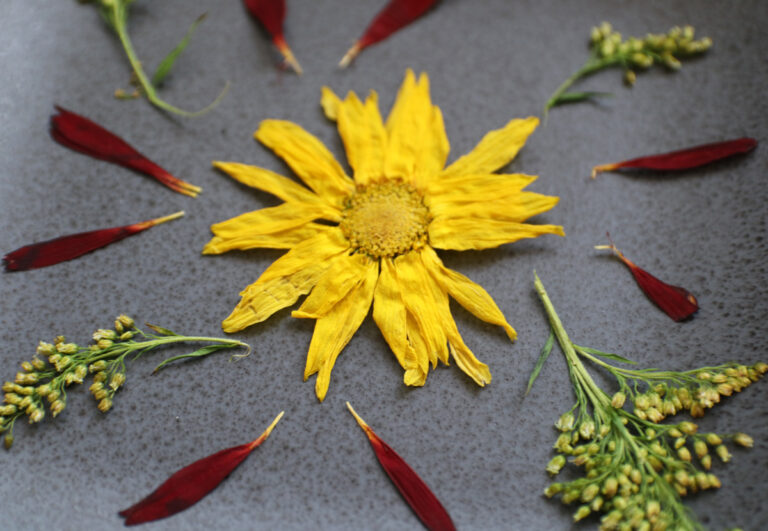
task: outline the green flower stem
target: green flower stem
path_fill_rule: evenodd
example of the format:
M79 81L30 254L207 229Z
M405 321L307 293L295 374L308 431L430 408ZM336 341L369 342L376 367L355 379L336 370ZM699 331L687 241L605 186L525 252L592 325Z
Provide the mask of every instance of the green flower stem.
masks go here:
M192 112L174 106L161 99L157 94L154 86L144 71L141 63L137 56L127 31L127 3L123 0L112 0L108 2L102 2L106 9L110 9L107 18L116 32L138 81L148 100L157 107L171 113L186 117L198 117L212 110L221 100L229 89L228 82L217 97L207 106L200 110Z
M555 91L547 102L544 109L544 115L546 118L548 111L558 103L560 98L575 82L596 72L604 68L616 65L627 59L623 57L616 56L600 59L593 55L581 68L562 83Z

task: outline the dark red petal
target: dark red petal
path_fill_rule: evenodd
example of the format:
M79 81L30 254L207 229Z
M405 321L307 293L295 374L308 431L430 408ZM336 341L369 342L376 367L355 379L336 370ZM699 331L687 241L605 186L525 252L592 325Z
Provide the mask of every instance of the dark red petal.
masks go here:
M6 271L21 271L45 267L76 258L82 255L121 240L156 225L182 216L185 212L179 212L172 215L129 225L67 235L53 239L24 246L4 256L3 260Z
M274 44L284 57L286 63L294 69L298 74L302 74L302 69L284 38L283 27L286 11L284 0L243 0L246 7L253 17L256 18L270 35Z
M175 177L143 155L119 137L90 120L75 113L56 106L58 114L51 116L50 127L50 134L55 141L69 148L98 159L108 161L139 172L154 178L166 186L177 192L194 197L200 192L200 188Z
M257 447L266 439L282 416L282 411L260 437L249 443L223 450L188 465L175 473L147 497L130 507L117 513L126 520L125 526L141 524L167 517L189 508L213 490Z
M646 169L655 170L684 170L698 167L736 155L748 153L757 146L757 140L745 137L738 139L696 146L691 148L655 155L641 157L616 163L595 166L592 171L592 178L596 177L597 173L604 171L611 171L622 168Z
M437 498L425 483L399 455L373 432L347 401L348 408L366 434L378 460L388 476L408 504L427 529L434 531L453 531L455 527L448 513Z
M391 0L388 4L377 14L364 33L341 60L339 67L345 67L357 56L362 49L383 40L396 31L409 24L417 18L421 16L435 4L438 0Z
M690 318L699 308L695 296L683 288L665 283L641 268L625 257L611 241L610 245L600 245L595 248L602 249L610 249L631 271L638 285L648 298L653 302L672 319L679 322Z

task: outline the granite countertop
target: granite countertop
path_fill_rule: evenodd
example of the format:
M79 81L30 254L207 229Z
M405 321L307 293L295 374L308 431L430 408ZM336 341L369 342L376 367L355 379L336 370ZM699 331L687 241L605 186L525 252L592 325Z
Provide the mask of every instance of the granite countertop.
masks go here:
M568 237L545 236L486 251L440 253L446 264L486 287L520 335L516 343L455 305L452 309L467 345L492 369L493 382L482 390L454 366L432 370L424 388L405 388L401 369L369 316L336 363L328 396L321 405L302 373L314 322L291 318L289 309L236 335L254 347L251 357L230 363L226 353L175 365L151 377L158 360L190 350L167 349L129 364L126 384L107 415L99 413L85 386L70 390L66 412L32 427L20 421L12 450L0 453L3 529L118 529L123 525L116 513L146 495L173 472L196 459L255 438L281 409L287 412L271 436L216 492L176 517L149 525L154 529L418 529L420 524L385 477L344 403L348 401L419 472L448 509L459 529L590 529L598 520L574 526L569 508L540 494L550 481L543 469L553 455L554 421L574 403L564 360L556 349L527 398L524 387L548 333L546 317L532 287L535 267L574 342L632 357L643 366L687 369L734 360L750 363L766 359L768 328L766 151L763 145L750 155L675 176L607 173L591 182L588 170L596 164L741 136L768 139L766 11L762 2L485 0L476 2L448 0L415 24L362 54L351 68L340 72L335 64L384 2L289 1L285 33L305 71L302 77L275 69L278 57L238 2L168 0L135 2L129 25L137 52L151 71L200 13L209 12L161 92L172 104L202 108L229 81L230 90L216 110L194 120L169 117L143 101L115 101L113 91L129 86L129 68L121 48L93 7L72 1L6 1L0 24L0 62L2 66L0 152L0 248L4 253L34 241L186 211L187 216L74 261L35 271L0 275L0 378L10 380L38 343L62 333L80 344L122 312L191 335L222 335L220 324L238 301L238 293L282 253L269 250L200 256L212 223L279 202L273 197L244 187L210 167L212 159L251 163L291 176L290 170L251 136L262 119L290 119L316 135L346 164L335 125L325 119L318 101L324 84L338 93L378 91L382 112L388 112L407 67L430 74L433 102L442 109L451 146L449 161L469 151L485 133L516 117L538 115L551 92L586 59L589 28L607 19L626 36L666 31L674 25L691 24L716 43L705 56L686 61L676 74L657 69L639 75L635 88L624 88L619 69L596 74L580 87L614 93L614 98L555 109L507 169L541 176L531 190L562 197L559 205L536 222L563 224ZM768 383L763 381L722 403L701 421L702 430L751 433L755 448L734 450L732 463L713 466L724 487L685 499L707 527L760 529L768 518L764 489L768 460ZM173 193L149 179L60 147L46 131L56 103L110 128L174 174L204 188L197 200ZM592 247L605 241L606 230L641 267L696 294L702 309L691 322L674 323L643 296L622 263Z

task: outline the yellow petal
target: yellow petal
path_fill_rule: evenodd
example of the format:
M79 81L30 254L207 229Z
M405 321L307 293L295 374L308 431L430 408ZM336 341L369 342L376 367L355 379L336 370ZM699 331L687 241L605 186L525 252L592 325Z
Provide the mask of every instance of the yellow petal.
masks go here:
M332 226L314 223L307 223L301 226L267 234L235 234L227 236L214 236L203 249L203 254L220 254L232 250L245 250L257 248L290 249L302 242L319 234L333 230Z
M318 373L315 388L318 399L322 402L326 395L330 381L331 371L339 354L357 330L367 314L371 304L378 275L378 262L370 261L362 281L349 292L346 297L336 304L330 312L316 321L314 333L310 344L305 372L305 380L310 374Z
M255 134L255 138L271 149L286 162L305 183L320 196L335 205L340 206L345 198L354 190L354 185L351 179L347 177L342 168L321 141L299 126L291 122L279 120L264 120Z
M501 311L486 290L463 275L455 271L446 268L433 249L426 247L422 253L422 258L428 271L447 293L466 309L478 318L485 322L503 327L510 339L514 341L517 335L514 329L509 325Z
M372 91L364 104L351 91L337 109L339 133L344 143L349 163L354 170L354 177L356 182L364 185L373 180L381 179L384 173L384 162L387 145L387 136L378 107L378 96Z
M324 215L334 212L337 218L330 221L340 221L340 214L322 205L312 205L297 203L284 203L278 206L266 208L242 214L228 220L212 225L210 230L217 236L228 238L256 234L269 234L297 227L319 218L328 218Z
M429 234L430 244L435 248L452 250L485 249L492 248L526 238L531 238L546 234L565 235L562 227L555 225L541 225L473 218L445 218L433 220L429 227Z
M537 126L540 121L535 116L524 119L514 119L502 128L487 133L471 152L461 157L446 168L442 173L443 177L480 173L491 173L509 163L523 146L527 139Z
M449 143L446 135L441 110L432 105L429 92L429 81L426 74L422 74L417 83L413 71L409 69L386 123L386 127L389 139L385 163L385 176L391 178L401 178L412 183L418 187L423 187L443 169L449 150Z
M489 196L493 198L519 193L522 189L536 180L537 176L521 174L505 174L488 173L484 174L463 175L436 179L428 184L428 193L425 199L431 202L438 201L457 201L462 200L468 203L487 200Z
M559 202L559 198L554 196L548 196L531 192L517 192L510 195L499 197L488 196L486 200L470 203L466 203L462 198L458 198L454 201L445 201L443 197L432 202L429 206L430 212L435 218L469 218L492 219L503 221L523 222L531 217L550 210Z
M380 273L374 296L373 317L388 344L402 367L407 370L416 367L415 353L408 341L406 311L401 295L401 290L397 282L395 267L391 258L383 258L380 264Z
M213 166L226 173L239 182L253 188L259 189L276 196L285 201L321 205L327 205L332 208L328 201L296 182L288 178L266 169L250 165L232 162L213 161Z
M439 359L447 363L448 358L447 341L436 309L433 291L435 282L428 274L421 261L418 252L413 251L400 256L395 259L396 272L404 303L408 311L412 314L427 345L429 360L435 368Z
M415 367L407 370L404 378L406 385L424 385L429 369L430 361L429 348L421 330L412 312L407 311L406 316L406 324L409 343L412 347L415 358Z
M336 121L338 117L338 109L342 102L334 92L328 86L323 86L321 90L321 103L325 116L332 121Z
M231 314L222 324L223 330L228 333L239 331L253 324L263 321L277 311L294 303L300 296L309 292L330 265L329 259L347 250L348 243L339 229L333 230L316 236L301 243L277 260L263 272L259 279L241 292L241 300Z
M328 269L319 280L308 297L304 301L299 309L292 312L292 316L296 318L308 318L317 319L325 315L355 287L362 281L370 265L371 259L362 253L353 255L343 254L335 258Z
M479 361L465 344L457 328L450 310L448 296L445 290L436 282L432 276L428 275L432 289L432 293L437 319L437 324L442 327L448 342L448 350L457 362L457 366L474 380L481 387L491 382L491 375L487 365ZM431 261L428 254L434 255L434 251L427 247L419 252L422 268L429 269L427 262ZM447 365L449 360L443 360Z

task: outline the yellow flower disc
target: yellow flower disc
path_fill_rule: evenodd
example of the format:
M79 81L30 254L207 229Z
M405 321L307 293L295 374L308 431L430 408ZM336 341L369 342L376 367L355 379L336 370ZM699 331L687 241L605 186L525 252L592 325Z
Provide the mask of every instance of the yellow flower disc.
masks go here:
M340 227L352 246L374 258L393 257L421 247L425 241L430 217L428 209L424 204L422 195L411 185L397 181L386 181L359 187L349 198L342 213Z

